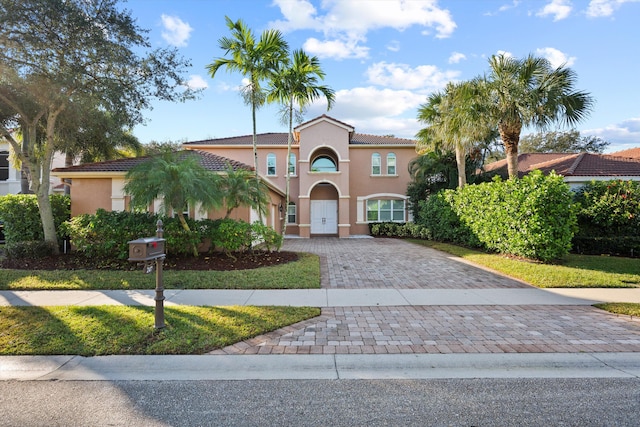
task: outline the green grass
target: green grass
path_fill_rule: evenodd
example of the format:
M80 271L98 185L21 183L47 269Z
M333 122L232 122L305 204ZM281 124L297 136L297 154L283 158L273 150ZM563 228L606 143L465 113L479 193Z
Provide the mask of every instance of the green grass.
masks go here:
M175 307L165 308L165 328L158 331L154 329L154 307L104 306L83 307L71 306L56 306L52 307L0 307L0 355L50 355L67 354L87 356L110 355L202 354L319 315L321 309L305 307Z
M462 247L444 243L420 240L410 240L414 243L430 247L462 258L471 262L491 269L542 288L631 288L640 286L640 259L569 254L557 264L545 264L509 258L498 254L490 254Z
M616 314L627 315L636 317L640 317L640 304L636 303L602 303L593 305L596 307Z
M303 289L320 287L320 273L319 260L316 255L301 253L298 261L280 265L247 270L229 271L163 271L163 280L165 289ZM151 289L155 288L155 274L144 274L140 271L79 270L67 271L35 271L0 269L0 290L108 290Z

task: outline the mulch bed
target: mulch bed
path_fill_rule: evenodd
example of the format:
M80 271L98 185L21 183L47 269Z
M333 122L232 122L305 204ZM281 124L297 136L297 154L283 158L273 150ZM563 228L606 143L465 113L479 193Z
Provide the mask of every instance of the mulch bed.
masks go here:
M278 252L254 251L245 253L234 253L231 257L223 253L202 254L198 257L176 257L168 256L163 265L165 270L213 270L222 271L251 269L282 264L298 260L298 253L284 251ZM98 260L87 258L79 254L70 254L40 258L6 259L0 261L0 268L9 269L34 270L101 270L136 270L140 268L135 262Z

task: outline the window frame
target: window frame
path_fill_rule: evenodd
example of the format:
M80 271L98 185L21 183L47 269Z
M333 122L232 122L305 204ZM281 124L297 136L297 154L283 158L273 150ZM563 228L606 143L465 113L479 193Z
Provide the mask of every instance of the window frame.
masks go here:
M9 152L7 151L0 151L0 181L8 181L10 177L10 171ZM6 177L2 176L6 174Z
M366 223L377 222L405 222L406 214L406 200L400 199L368 199L365 206L366 216ZM396 213L401 213L402 219L394 219ZM372 210L372 203L376 203L376 208ZM371 217L371 213L375 213L375 219ZM402 208L398 209L397 204L401 204ZM386 207L384 202L388 202L388 207ZM389 217L386 219L382 219L384 213L384 217Z
M288 169L287 171L289 176L297 176L297 163L296 154L292 152L289 156Z
M316 173L331 173L338 172L338 165L336 161L330 156L329 155L321 154L314 158L310 165L310 171ZM314 165L317 161L322 159L326 159L330 161L333 165L334 170L312 170L314 169Z
M397 174L397 158L395 154L396 153L391 152L387 154L387 175L394 176L398 175ZM391 173L391 167L393 167L393 171ZM394 163L391 166L390 163Z
M276 155L273 153L268 153L266 157L266 176L277 176L277 162ZM272 169L274 173L271 173L270 169ZM274 163L271 166L270 163Z
M297 222L297 208L295 203L292 202L291 201L287 207L286 218L286 224L296 224ZM293 222L289 220L292 215L293 217ZM292 210L293 212L290 211Z
M381 155L376 152L371 154L371 175L374 176L382 176ZM376 171L376 166L377 168L377 174Z

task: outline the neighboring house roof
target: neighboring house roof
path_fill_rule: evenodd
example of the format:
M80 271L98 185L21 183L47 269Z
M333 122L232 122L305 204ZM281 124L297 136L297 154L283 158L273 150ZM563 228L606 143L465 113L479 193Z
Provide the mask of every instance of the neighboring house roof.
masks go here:
M640 147L637 147L633 148L619 151L612 153L610 153L610 155L620 157L626 157L640 159Z
M63 176L79 173L127 172L135 166L149 159L152 156L142 156L144 157L127 158L102 162L84 164L63 168L56 168L51 171L59 176ZM218 172L224 171L229 163L235 171L239 169L253 170L253 167L232 159L199 150L184 150L179 153L182 155L198 155L202 166L211 171Z
M567 177L617 177L640 176L640 158L621 157L614 155L583 153L524 153L518 155L518 176L522 177L533 170L540 170L545 173L553 171L560 175ZM507 177L507 161L504 159L484 166L484 172Z
M253 135L246 135L231 137L209 139L183 143L183 146L210 145L238 145L240 146L253 144ZM287 145L288 142L287 133L263 133L257 135L257 139L258 145Z

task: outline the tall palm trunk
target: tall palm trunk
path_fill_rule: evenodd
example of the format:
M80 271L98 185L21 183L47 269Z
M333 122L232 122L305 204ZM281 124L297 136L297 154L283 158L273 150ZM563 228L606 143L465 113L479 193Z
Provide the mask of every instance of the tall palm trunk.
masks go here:
M518 146L522 124L519 120L517 123L513 123L501 122L498 126L499 133L505 147L509 178L513 179L518 177Z
M458 188L462 188L467 184L466 177L466 171L465 152L464 148L457 144L455 150L456 161L458 173Z
M285 197L285 205L283 210L284 212L282 224L282 236L285 236L286 232L286 228L288 217L288 208L290 201L290 171L289 164L291 155L292 145L292 133L293 111L293 97L291 97L289 107L289 127L287 148L286 167L286 174Z

